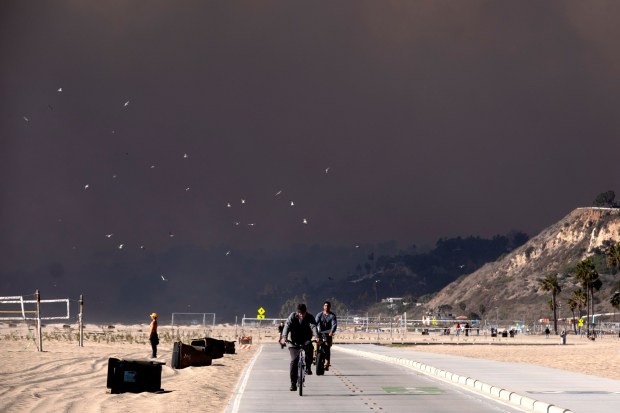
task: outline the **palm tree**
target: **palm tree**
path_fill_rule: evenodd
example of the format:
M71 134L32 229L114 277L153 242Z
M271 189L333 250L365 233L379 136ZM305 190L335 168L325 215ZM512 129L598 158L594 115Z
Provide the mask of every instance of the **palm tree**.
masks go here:
M569 306L572 310L572 303L574 303L578 311L577 314L580 319L581 317L582 310L586 303L586 295L583 290L580 288L573 292L569 300ZM575 315L573 319L575 333L577 334Z
M561 287L559 286L557 274L551 274L542 279L539 279L539 287L542 291L547 292L551 292L551 309L553 310L554 328L554 332L557 336L558 332L557 323L557 296L561 291Z
M572 297L567 300L567 302L568 306L572 313L572 322L574 330L574 333L577 334L577 330L575 312L578 306L578 302Z
M590 314L594 314L594 305L593 298L594 290L600 290L602 283L599 277L599 275L591 259L587 258L578 263L575 272L575 278L585 290L586 296L587 318L587 327L586 329L588 337L590 334ZM591 308L593 312L589 312Z

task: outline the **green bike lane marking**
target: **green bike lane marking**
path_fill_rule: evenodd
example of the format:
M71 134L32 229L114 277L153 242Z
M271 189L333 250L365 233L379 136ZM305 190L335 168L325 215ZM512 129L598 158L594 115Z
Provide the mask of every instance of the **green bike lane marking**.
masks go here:
M389 394L442 394L446 392L438 387L401 387L395 386L391 387L381 387L385 392Z

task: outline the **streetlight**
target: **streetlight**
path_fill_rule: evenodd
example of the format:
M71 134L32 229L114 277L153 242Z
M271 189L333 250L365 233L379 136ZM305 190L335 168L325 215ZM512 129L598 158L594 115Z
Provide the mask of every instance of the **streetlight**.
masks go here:
M375 280L374 288L375 290L375 302L378 302L378 294L377 289L378 289L377 287L378 283L382 280Z

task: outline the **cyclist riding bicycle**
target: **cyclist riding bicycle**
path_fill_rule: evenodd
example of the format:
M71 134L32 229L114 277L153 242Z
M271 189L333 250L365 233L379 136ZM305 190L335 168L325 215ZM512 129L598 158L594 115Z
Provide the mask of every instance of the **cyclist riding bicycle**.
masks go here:
M330 362L330 350L333 340L333 335L335 334L337 327L337 318L335 313L331 312L331 304L329 301L325 301L323 307L323 311L317 314L315 318L317 323L317 328L319 332L330 331L326 334L327 348L325 356L324 369L325 371L329 370ZM314 344L314 356L316 361L317 344Z
M297 391L298 367L298 357L302 347L304 348L306 357L306 374L311 375L312 373L310 368L312 363L312 349L311 340L318 339L318 333L315 318L307 312L307 308L305 304L301 303L297 305L297 311L290 314L285 323L280 342L284 344L289 333L291 338L288 347L291 359L290 364L290 376L291 384L290 391Z

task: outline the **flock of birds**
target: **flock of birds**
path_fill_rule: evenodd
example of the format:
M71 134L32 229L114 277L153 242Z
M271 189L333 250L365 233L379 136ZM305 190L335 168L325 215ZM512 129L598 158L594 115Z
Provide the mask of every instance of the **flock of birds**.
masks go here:
M237 205L246 206L249 201L245 198L240 198L239 205L232 201L227 201L222 204L227 208L233 208ZM92 182L87 182L82 184L82 191L97 191L97 185ZM236 227L243 225L250 227L255 227L258 223L253 221L243 223L239 220L234 220L232 224ZM118 250L123 250L128 246L127 242L121 239L114 244ZM310 221L308 217L300 217L298 222L302 225L309 225ZM278 189L273 196L279 198L286 192L282 189ZM116 238L114 231L103 234L107 239ZM286 205L291 208L296 207L295 200L289 199ZM182 160L189 160L191 156L187 153L182 153ZM122 108L128 108L131 102L129 99L122 104ZM22 119L27 123L31 123L31 118L25 114ZM164 273L159 276L163 282L169 281ZM330 167L325 167L322 173L326 175L330 173ZM187 192L192 190L192 186L185 186L184 190ZM170 230L167 237L174 238L175 234ZM230 256L233 250L226 250L225 256ZM138 246L140 250L146 249L146 245L142 244ZM63 88L59 86L56 93L63 93ZM157 164L150 164L150 169L155 169ZM54 106L48 104L49 110L54 110ZM115 179L119 176L115 173L111 177ZM117 130L112 130L111 133L115 134ZM62 223L62 218L57 220ZM354 247L359 248L359 244ZM74 245L72 249L77 249Z

